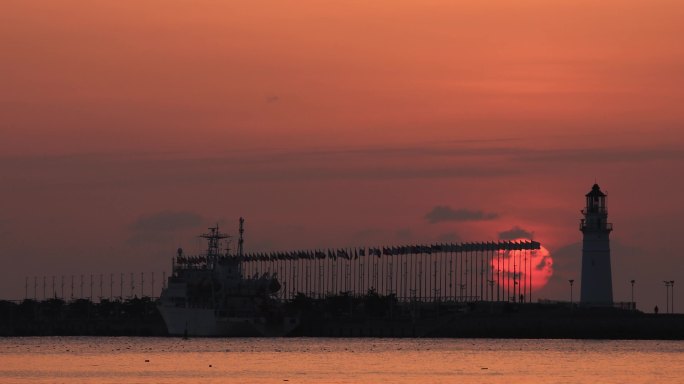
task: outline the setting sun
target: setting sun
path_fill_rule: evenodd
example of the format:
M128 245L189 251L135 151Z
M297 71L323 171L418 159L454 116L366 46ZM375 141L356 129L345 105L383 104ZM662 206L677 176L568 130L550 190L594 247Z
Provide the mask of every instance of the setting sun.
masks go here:
M537 291L545 286L553 274L553 260L547 248L541 246L539 250L503 250L499 251L496 257L491 261L491 265L494 271L494 280L499 287L506 287L520 294L530 291L530 286L532 292ZM518 238L513 242L528 241L528 239Z

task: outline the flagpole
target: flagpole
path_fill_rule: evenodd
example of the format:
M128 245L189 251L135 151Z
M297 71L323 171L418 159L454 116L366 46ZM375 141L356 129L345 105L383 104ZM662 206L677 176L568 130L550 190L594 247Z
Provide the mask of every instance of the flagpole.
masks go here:
M532 298L533 280L533 271L534 267L533 260L532 251L530 251L530 290L529 299L531 304L532 302Z
M419 263L420 259L419 254L419 250L416 245L414 248L413 258L414 268L414 296L417 300L420 290L420 267Z
M449 301L454 300L453 283L453 270L454 266L453 259L454 255L453 254L453 245L449 245L449 256L448 254L449 260L449 295L451 299Z
M511 297L510 288L511 272L510 274L511 268L511 256L510 251L508 245L506 245L507 251L509 251L505 254L507 254L507 288L506 301L510 301L510 295Z
M422 248L418 248L417 251L418 272L418 286L417 295L418 301L422 300L423 289L424 279L423 275L424 265L423 252Z
M440 299L446 302L447 292L447 272L446 267L448 255L444 249L444 245L440 245L440 258L442 266L441 267L441 275L442 273L441 279L442 279L440 291Z
M358 277L353 280L356 280L357 282L360 296L362 296L366 293L363 290L363 263L361 262L361 258L359 257L359 253L358 249L354 249L354 257L356 260L356 273Z
M332 278L334 271L332 267L333 263L332 264L332 259L330 256L330 252L328 251L329 252L325 255L328 274L326 285L327 286L326 290L328 294L334 293L334 289L332 286Z
M465 252L463 256L465 264L464 276L465 280L465 295L464 300L467 302L470 295L471 287L472 283L470 273L470 248L470 244L466 244Z
M432 267L432 272L431 276L433 281L432 284L432 301L436 301L437 296L438 284L439 280L437 277L437 271L438 273L437 264L437 260L435 260L436 255L434 255L431 250L430 253L430 260Z
M479 270L480 269L479 262L481 255L479 251L479 245L474 243L474 265L473 269L474 273L474 285L475 283L474 289L475 293L473 298L475 302L479 300L480 294L478 290L479 280L480 275Z
M468 282L468 263L467 259L468 255L468 251L465 244L463 244L463 250L461 254L461 262L462 286L461 291L462 301L467 302Z

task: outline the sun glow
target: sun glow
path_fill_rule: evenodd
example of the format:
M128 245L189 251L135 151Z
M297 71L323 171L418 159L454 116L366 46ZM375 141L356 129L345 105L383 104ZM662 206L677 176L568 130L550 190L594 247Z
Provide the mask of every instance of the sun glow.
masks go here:
M553 274L553 260L549 251L545 247L541 246L539 250L503 250L498 252L491 262L491 265L494 272L493 280L505 295L517 300L519 296L523 296L528 292L533 292L537 291L545 286ZM528 239L518 238L513 242L524 241L528 241Z

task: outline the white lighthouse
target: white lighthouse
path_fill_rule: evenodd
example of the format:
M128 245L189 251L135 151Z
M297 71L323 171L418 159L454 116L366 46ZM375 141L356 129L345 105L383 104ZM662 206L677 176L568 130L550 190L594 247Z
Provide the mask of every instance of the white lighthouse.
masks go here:
M609 235L612 230L612 224L607 222L606 194L601 191L598 184L594 184L591 191L586 196L586 207L582 212L584 217L581 221L580 228L583 234L581 292L580 303L588 305L613 305Z

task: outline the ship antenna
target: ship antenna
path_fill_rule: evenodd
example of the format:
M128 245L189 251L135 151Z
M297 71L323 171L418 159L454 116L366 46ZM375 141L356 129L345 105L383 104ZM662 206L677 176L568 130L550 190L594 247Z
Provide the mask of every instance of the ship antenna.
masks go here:
M209 232L203 234L199 236L202 238L207 239L208 243L207 256L206 254L207 261L213 268L218 260L219 254L219 244L220 240L229 238L229 236L220 232L218 224L214 227L210 227Z
M243 245L244 241L243 237L244 229L244 218L240 216L239 223L239 230L238 251L238 255L241 259L243 255Z
M231 239L229 238L226 243L226 256L230 256L231 246Z

